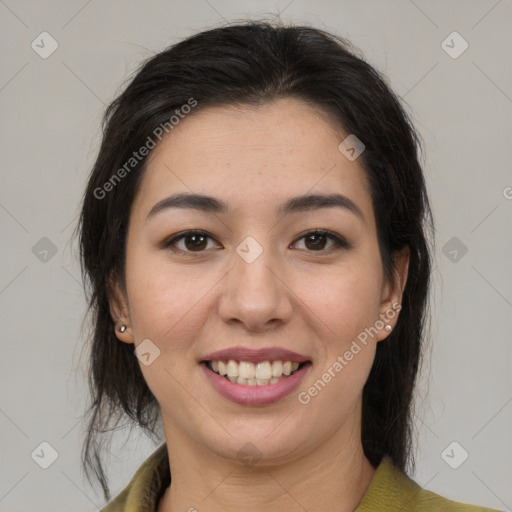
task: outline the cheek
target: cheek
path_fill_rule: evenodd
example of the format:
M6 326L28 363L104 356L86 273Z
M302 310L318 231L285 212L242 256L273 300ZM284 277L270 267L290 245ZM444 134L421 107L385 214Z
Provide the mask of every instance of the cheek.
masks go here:
M381 292L380 288L381 276L378 265L359 262L346 266L335 274L316 276L315 293L309 293L310 306L321 320L320 350L314 376L308 385L300 390L299 403L306 405L321 414L323 425L318 428L328 430L345 421L360 405L360 397L374 361L376 346L371 329L379 318Z
M130 301L132 326L136 342L145 338L154 339L163 348L163 340L183 339L183 330L191 322L190 318L197 314L201 307L201 298L205 297L211 287L208 276L198 279L191 277L192 268L174 268L170 266L165 253L149 253L135 247L127 259L126 270L127 291ZM173 349L179 348L173 342Z
M362 330L374 324L379 317L380 309L382 276L379 259L374 257L353 256L341 265L326 267L318 271L304 272L298 273L295 278L294 290L308 308L315 313L328 338L343 341L355 336Z
M190 395L183 392L183 384L190 379L191 371L196 365L195 357L191 353L195 347L193 342L204 319L207 293L213 287L207 275L202 279L191 279L188 270L171 268L165 258L134 250L127 261L126 268L127 291L130 298L131 318L133 332L136 346L146 339L151 340L159 349L159 356L149 365L139 364L144 378L161 407L165 408L172 396L172 403L176 410L183 410L189 406Z
M375 344L359 347L360 352L353 355L349 362L343 351L336 352L318 372L308 387L301 389L298 398L299 403L309 409L311 417L321 418L321 423L317 426L318 432L328 435L339 428L339 425L345 424L349 418L358 418L363 388L366 382L373 363L375 352Z

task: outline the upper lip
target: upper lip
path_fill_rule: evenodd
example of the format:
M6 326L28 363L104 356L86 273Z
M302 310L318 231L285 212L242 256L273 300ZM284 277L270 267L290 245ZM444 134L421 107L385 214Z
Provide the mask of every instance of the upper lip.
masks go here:
M204 357L201 362L219 360L225 361L229 360L255 362L260 362L269 360L272 361L276 360L287 361L302 363L310 360L307 356L279 347L273 347L257 349L252 349L241 346L221 350L211 353Z

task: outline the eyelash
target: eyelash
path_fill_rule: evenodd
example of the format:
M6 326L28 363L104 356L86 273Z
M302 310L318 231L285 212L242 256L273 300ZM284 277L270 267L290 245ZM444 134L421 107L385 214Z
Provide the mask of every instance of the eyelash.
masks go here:
M303 239L311 235L316 235L314 234L323 235L334 243L334 247L330 249L322 249L317 251L313 250L306 250L311 253L328 253L333 250L346 249L350 249L351 245L343 238L330 231L321 229L308 231L297 239L294 244ZM176 252L180 252L192 255L200 255L206 251L206 249L198 251L192 251L180 249L176 247L176 244L183 239L189 236L198 235L206 237L215 240L208 233L198 230L189 230L164 241L163 248L167 248Z

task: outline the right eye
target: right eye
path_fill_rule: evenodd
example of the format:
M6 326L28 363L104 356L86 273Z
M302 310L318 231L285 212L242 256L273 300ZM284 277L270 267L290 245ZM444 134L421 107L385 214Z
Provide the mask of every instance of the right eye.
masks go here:
M203 252L206 248L208 239L214 240L208 233L196 230L190 230L174 236L164 242L163 246L172 250L175 251L187 253L192 253Z

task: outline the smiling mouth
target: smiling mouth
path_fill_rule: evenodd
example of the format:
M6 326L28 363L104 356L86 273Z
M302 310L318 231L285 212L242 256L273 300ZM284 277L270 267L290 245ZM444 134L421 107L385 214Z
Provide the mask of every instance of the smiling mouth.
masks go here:
M231 359L227 361L217 360L205 361L203 362L209 370L223 377L233 383L248 386L263 386L275 384L293 375L303 367L311 364L310 360L302 363L283 360L279 360L271 361L267 360L255 364L249 361L238 361Z

